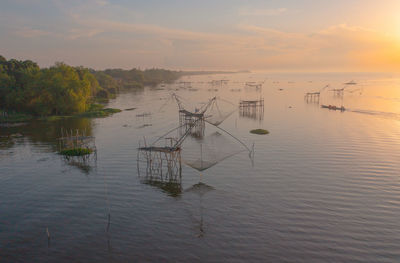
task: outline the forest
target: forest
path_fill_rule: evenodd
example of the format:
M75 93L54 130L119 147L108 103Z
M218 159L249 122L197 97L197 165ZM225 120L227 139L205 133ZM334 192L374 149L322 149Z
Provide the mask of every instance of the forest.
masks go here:
M181 72L161 69L149 69L145 70L135 69L128 70L118 69L109 69L102 71L98 71L83 67L73 67L61 62L57 62L52 66L48 68L40 68L37 63L30 60L25 61L13 59L8 60L0 55L0 111L6 112L10 111L28 113L36 116L67 115L81 113L88 111L93 103L98 99L108 99L114 97L121 88L142 88L146 85L156 85L163 82L172 82L179 78Z

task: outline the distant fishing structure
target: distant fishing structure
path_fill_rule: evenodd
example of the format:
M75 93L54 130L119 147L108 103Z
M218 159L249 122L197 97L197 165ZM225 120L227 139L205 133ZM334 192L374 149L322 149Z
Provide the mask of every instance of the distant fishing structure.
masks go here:
M224 85L227 85L229 81L228 79L221 79L217 80L213 80L209 82L211 85L215 87L216 86L220 86L220 87Z
M329 84L328 84L318 91L314 92L307 92L304 97L306 102L309 103L319 103L320 99L320 96L321 92L325 90L325 89L330 87Z
M183 89L188 89L192 88L192 82L188 81L182 81L178 83L180 88Z
M264 116L264 98L261 97L257 100L240 100L239 105L239 115L242 117L246 117L248 118L262 120Z
M253 89L257 91L262 91L263 82L259 83L252 81L250 82L245 82L245 89L250 90L248 89Z
M358 84L356 82L352 80L353 81L350 81L342 84L346 86L340 89L335 89L329 90L333 92L334 96L338 97L342 97L344 96L344 92L346 91L350 93L352 93L356 91L360 91L360 93L362 92L362 88L354 90L348 90L348 88L352 88L350 87Z

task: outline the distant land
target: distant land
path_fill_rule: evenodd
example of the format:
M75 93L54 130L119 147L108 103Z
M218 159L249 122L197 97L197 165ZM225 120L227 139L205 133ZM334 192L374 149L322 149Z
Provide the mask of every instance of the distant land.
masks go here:
M238 71L180 71L182 75L206 75L223 74L229 74L246 73L251 73L251 71L247 70L242 70Z
M101 105L95 103L106 102L109 98L114 98L120 89L141 89L145 86L155 86L161 83L172 83L183 76L196 75L248 73L247 69L243 71L177 71L155 68L142 70L135 68L129 70L117 69L95 70L81 66L75 67L59 62L48 68L40 68L37 63L30 60L8 59L0 55L0 123L8 123L28 120L37 117L48 119L48 117L64 116L106 116L118 111L118 109L102 109Z

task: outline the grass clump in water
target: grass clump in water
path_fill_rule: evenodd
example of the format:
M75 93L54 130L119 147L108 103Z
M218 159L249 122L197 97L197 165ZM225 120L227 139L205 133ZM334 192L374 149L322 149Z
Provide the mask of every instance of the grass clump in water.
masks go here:
M93 153L93 151L92 149L84 148L75 148L73 149L65 149L61 151L60 152L61 155L68 156L83 156L88 155L92 153Z
M0 110L0 123L12 123L25 122L30 120L34 117L32 115L21 113L6 113Z
M104 108L104 106L100 104L91 104L89 110L86 112L79 114L73 116L81 117L94 118L103 117L107 117L115 113L118 113L122 111L120 109L108 108Z
M269 131L264 129L253 129L255 130L251 130L250 133L260 135L264 135L269 134Z
M80 117L95 118L103 117L107 117L115 113L118 113L122 111L119 109L110 108L107 108L103 109L94 111L90 111L82 113L76 116Z

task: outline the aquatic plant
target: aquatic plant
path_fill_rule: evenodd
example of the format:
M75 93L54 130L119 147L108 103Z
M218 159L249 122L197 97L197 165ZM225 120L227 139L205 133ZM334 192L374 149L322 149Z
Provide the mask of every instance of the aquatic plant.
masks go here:
M103 109L92 111L85 112L77 115L75 116L80 117L94 118L103 117L107 117L113 114L121 112L121 110L119 109L110 108L106 108L104 109Z
M250 133L260 135L264 135L269 134L269 131L264 129L254 129L250 131Z
M60 151L60 154L66 156L83 156L88 155L94 152L92 151L94 150L87 148L74 148L72 149L64 149Z

